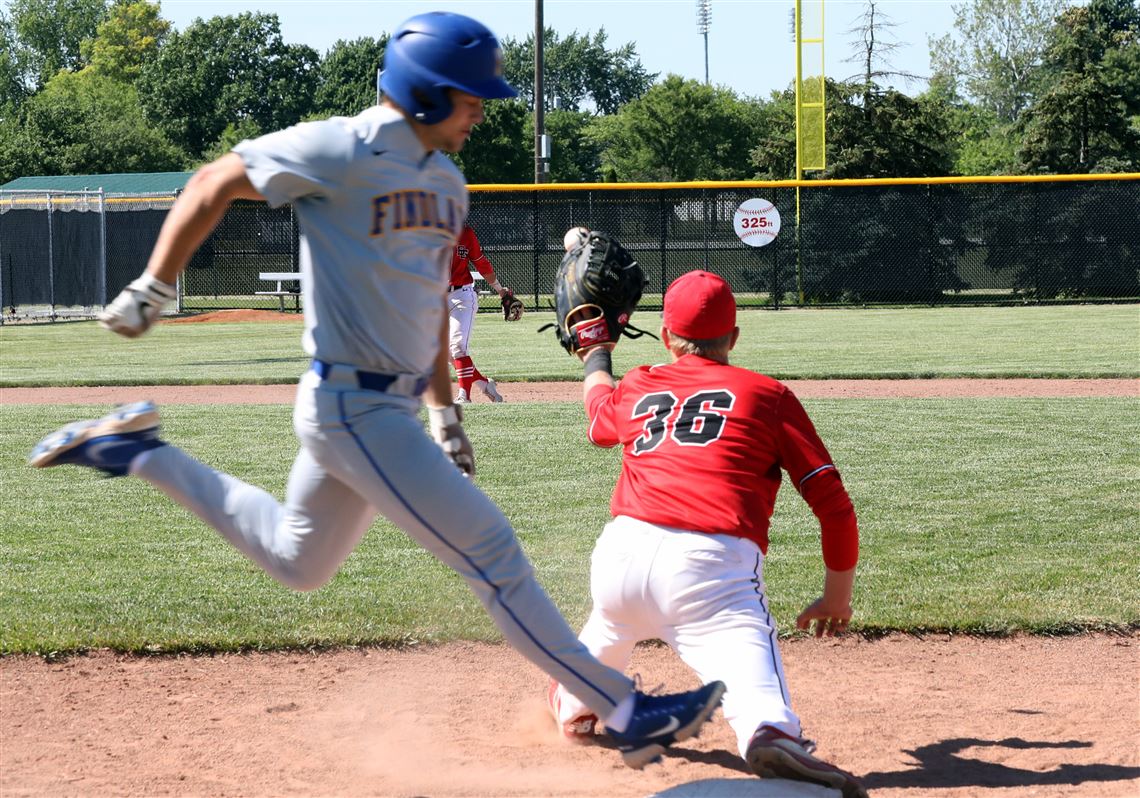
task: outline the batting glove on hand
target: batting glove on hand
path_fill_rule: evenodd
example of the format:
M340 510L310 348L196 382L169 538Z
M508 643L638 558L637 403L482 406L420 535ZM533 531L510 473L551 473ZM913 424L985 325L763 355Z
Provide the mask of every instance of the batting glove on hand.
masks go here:
M177 294L176 287L159 280L148 273L144 273L125 288L112 303L97 316L100 326L129 338L135 338L146 332L155 322L166 304L176 299Z
M462 427L462 410L454 404L441 408L428 408L431 436L465 476L472 477L475 473L475 465L473 448Z

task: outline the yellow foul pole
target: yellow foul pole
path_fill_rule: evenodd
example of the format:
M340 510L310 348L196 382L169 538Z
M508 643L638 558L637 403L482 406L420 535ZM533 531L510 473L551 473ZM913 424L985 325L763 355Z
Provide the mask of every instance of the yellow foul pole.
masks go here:
M823 170L826 166L824 51L824 0L807 0L812 9L818 5L818 19L813 12L809 19L806 32L803 5L804 0L795 0L794 17L796 61L795 90L796 181L802 180L804 170ZM800 240L801 207L800 200L800 186L796 186L797 282L799 302L804 302ZM812 74L806 84L804 76L804 46L809 50L815 49L818 53L818 74Z
M795 0L794 11L795 59L795 178L797 182L795 193L796 223L796 276L798 303L802 306L804 302L804 293L802 283L802 269L800 239L801 222L800 187L798 183L802 178L801 110L802 60L802 13L801 0Z

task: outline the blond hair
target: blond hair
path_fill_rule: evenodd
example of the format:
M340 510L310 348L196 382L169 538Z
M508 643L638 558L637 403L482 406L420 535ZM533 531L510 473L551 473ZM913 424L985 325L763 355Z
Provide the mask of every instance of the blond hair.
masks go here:
M732 341L733 331L713 339L688 339L670 330L669 335L670 350L678 357L689 354L693 354L712 359L727 361Z

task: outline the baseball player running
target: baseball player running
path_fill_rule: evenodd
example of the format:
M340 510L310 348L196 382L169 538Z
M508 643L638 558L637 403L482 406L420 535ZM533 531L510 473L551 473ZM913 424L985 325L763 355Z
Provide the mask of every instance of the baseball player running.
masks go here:
M829 636L845 632L852 615L851 598L858 551L857 523L852 504L830 456L799 401L785 385L762 374L730 365L727 358L739 335L734 297L725 280L706 271L692 271L675 280L665 294L661 338L672 359L668 364L635 368L616 384L610 368L610 344L584 350L584 396L590 443L603 447L622 446L622 469L610 504L613 517L596 542L591 567L592 610L579 639L608 666L624 669L637 642L649 639L665 640L703 680L722 679L727 686L724 714L737 736L739 751L757 776L811 782L841 790L846 798L866 795L854 776L812 755L813 746L802 738L801 722L792 709L762 575L773 508L783 469L819 519L826 572L822 595L798 615L796 627ZM571 685L551 684L548 700L565 737L582 739L593 735L596 717Z
M71 424L43 439L28 458L38 468L71 463L141 477L198 515L276 580L296 590L316 590L333 576L379 512L463 577L511 644L539 667L565 684L614 730L626 764L639 769L674 742L694 735L718 706L724 687L720 682L686 693L650 697L635 690L631 679L590 656L539 585L506 517L474 484L475 458L450 392L446 294L449 261L467 214L468 200L464 177L443 153L459 151L483 115L483 99L517 96L501 76L501 48L490 30L458 14L432 13L413 17L396 29L387 46L381 84L384 102L354 117L307 123L245 142L196 173L168 215L144 274L129 285L101 315L102 325L126 337L140 336L154 323L188 260L236 198L292 204L299 220L305 313L303 344L313 363L299 383L293 421L301 446L290 475L284 504L264 491L201 463L158 437L159 415L150 401L120 407L103 418ZM422 394L428 407L431 438L418 417Z
M478 370L469 354L469 340L478 306L478 298L470 268L474 266L493 290L503 299L512 293L499 282L489 259L482 251L480 243L473 228L469 224L464 226L452 258L448 299L450 319L449 345L450 353L458 384L457 404L465 404L473 401L476 389L493 402L503 402L494 380L488 379Z

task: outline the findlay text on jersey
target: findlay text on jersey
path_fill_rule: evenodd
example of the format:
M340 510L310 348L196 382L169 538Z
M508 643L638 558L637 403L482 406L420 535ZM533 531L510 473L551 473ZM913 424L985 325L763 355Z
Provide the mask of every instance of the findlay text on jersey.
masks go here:
M454 238L459 237L462 217L453 197L440 198L435 192L422 190L400 190L372 197L372 222L370 237L382 236L386 231L404 230L418 228L432 228L450 231Z

